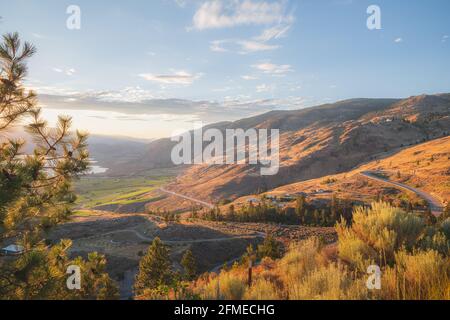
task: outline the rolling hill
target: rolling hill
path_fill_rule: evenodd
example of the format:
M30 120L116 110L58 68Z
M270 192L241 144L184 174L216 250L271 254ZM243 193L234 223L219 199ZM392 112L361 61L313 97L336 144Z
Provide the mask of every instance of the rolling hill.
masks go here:
M274 111L259 116L228 123L222 123L216 126L220 130L238 128L246 129L255 128L280 129L280 172L275 176L260 177L258 165L228 165L216 166L196 165L188 166L175 182L168 186L170 190L211 202L216 202L221 199L234 199L244 195L257 193L300 181L304 181L349 171L380 156L407 146L411 146L448 135L450 131L450 94L416 96L405 99L355 99L294 111ZM135 163L129 163L120 169L131 172L138 167L141 171L147 166L167 165L173 144L168 138L150 143L144 156L139 162L140 166ZM190 206L189 202L173 197L151 204L155 208L177 208Z

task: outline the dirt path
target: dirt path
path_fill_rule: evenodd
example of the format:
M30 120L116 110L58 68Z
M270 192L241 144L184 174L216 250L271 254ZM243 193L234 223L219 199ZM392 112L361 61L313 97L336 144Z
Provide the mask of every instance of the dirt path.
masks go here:
M393 185L399 188L407 190L417 194L419 196L429 202L430 208L432 212L435 216L440 216L443 212L443 206L441 202L435 197L423 191L409 186L398 182L392 181L376 176L373 172L366 171L359 173L367 178L381 182Z
M160 188L160 191L176 196L193 202L196 203L200 204L209 208L212 209L215 207L214 204L208 203L191 197L179 194L175 192L167 190L163 188Z
M207 239L185 240L160 240L165 244L171 245L184 244L192 244L197 243L212 242L225 241L239 239L244 239L265 238L261 235L257 234L258 235L249 235L235 236L216 238ZM78 240L84 240L93 239L98 237L121 233L132 233L140 239L144 241L152 242L154 239L154 237L148 237L143 235L136 230L132 229L125 229L121 230L118 230L100 234L83 238L77 239Z

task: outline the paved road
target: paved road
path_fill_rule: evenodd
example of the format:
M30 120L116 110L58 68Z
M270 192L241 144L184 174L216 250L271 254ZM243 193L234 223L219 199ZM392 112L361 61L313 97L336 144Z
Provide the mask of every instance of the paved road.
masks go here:
M208 203L197 199L180 194L177 193L172 191L167 190L163 188L160 188L160 191L176 196L199 204L207 207L211 209L215 208L214 204Z
M440 200L433 196L423 191L398 182L388 180L380 177L369 171L365 171L360 173L362 175L370 179L389 184L393 185L399 188L407 190L415 193L419 196L428 201L431 210L434 215L438 216L442 214L444 208Z

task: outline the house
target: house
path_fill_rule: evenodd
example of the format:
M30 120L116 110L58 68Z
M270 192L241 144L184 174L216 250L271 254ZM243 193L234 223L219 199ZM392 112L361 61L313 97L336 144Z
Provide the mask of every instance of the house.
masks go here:
M22 246L13 244L1 249L0 253L3 255L10 255L8 256L15 255L20 255L24 253L25 252L25 248Z

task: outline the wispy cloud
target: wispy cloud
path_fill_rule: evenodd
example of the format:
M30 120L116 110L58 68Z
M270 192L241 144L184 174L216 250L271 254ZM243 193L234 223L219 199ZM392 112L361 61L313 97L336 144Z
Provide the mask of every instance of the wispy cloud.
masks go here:
M75 92L59 88L47 88L39 87L34 89L38 92L40 105L46 109L70 110L113 112L137 116L146 115L158 115L165 114L180 117L184 115L191 116L207 122L213 122L236 119L259 114L273 110L298 109L312 104L300 97L292 97L281 99L254 99L249 95L225 96L222 101L174 99L158 96L152 92L138 87L131 87L115 91L99 91ZM276 84L261 84L256 87L256 93L270 92L276 90ZM221 91L227 91L232 88L224 87Z
M277 45L272 45L262 42L250 40L226 39L228 40L216 40L211 42L210 46L210 50L214 52L233 52L241 54L246 54L255 52L266 51L274 50L280 47Z
M251 66L254 68L266 74L276 75L281 76L293 71L292 66L287 64L281 65L274 64L270 62L262 62Z
M216 52L233 52L241 54L246 54L255 52L275 50L281 47L279 45L270 43L270 42L287 36L287 33L291 27L294 19L289 17L286 21L265 29L257 36L247 39L234 39L216 40L211 42L210 47L211 51Z
M273 92L275 90L276 86L272 84L272 85L263 84L256 86L256 90L258 93Z
M216 28L226 28L244 25L265 25L277 23L291 19L290 15L285 14L285 1L277 1L273 2L263 1L241 0L229 1L224 2L215 0L216 1L208 1L202 4L196 12L193 18L193 29L202 30Z
M449 37L448 35L443 35L442 40L441 38L441 42L444 42L442 43L448 42L446 41L450 38Z
M395 43L399 43L403 42L403 38L399 37L394 40Z
M73 68L64 68L66 69L60 68L55 67L51 69L54 70L52 71L59 73L63 73L67 75L67 76L71 76L75 74L76 72L77 71Z
M288 24L280 24L270 28L264 30L261 35L258 36L254 38L257 41L267 42L273 39L277 39L285 37L287 33L291 27L292 20L291 18Z
M265 51L274 50L280 47L277 45L270 45L262 42L252 41L239 41L238 44L240 44L242 48L242 53L248 53L252 52Z
M139 102L158 98L154 93L148 90L143 89L138 86L136 87L127 87L121 90L112 91L105 91L96 93L97 100L112 102Z
M234 41L232 40L215 40L210 43L210 50L214 52L227 52L230 51L223 46L228 43Z
M187 72L183 71L178 71L171 74L161 74L157 75L149 73L138 74L139 76L148 81L154 82L162 84L173 85L191 85L195 80L199 79L202 75L201 73L195 74L191 74Z
M251 80L257 80L258 78L254 76L248 75L244 75L240 77L244 80L250 81Z

